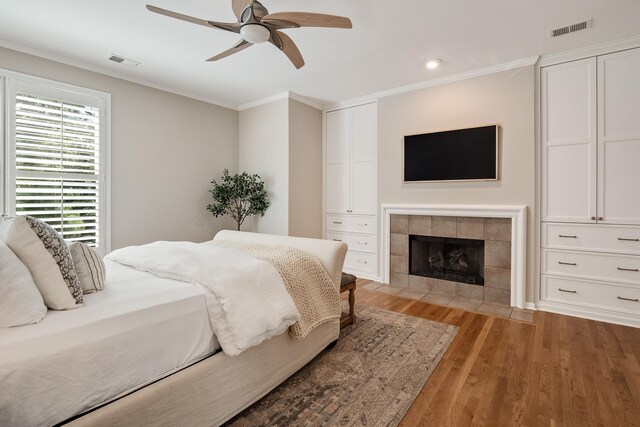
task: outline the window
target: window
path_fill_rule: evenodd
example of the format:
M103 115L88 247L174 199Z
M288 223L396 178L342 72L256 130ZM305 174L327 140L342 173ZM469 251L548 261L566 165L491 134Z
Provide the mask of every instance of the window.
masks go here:
M4 92L6 109L5 120L7 127L4 158L5 182L4 211L10 214L28 215L41 219L56 229L67 241L81 241L97 248L104 253L109 252L108 143L109 95L85 89L11 73L5 77Z

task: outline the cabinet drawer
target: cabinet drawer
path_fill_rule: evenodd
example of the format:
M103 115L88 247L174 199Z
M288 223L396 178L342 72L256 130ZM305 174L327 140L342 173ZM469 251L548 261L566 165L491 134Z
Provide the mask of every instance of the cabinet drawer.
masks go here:
M326 229L336 231L344 231L366 233L376 233L376 222L374 216L352 215L326 215Z
M594 225L547 223L543 223L542 228L542 247L553 248L611 252L635 254L640 254L640 227L600 225Z
M344 266L349 269L361 270L368 271L375 274L377 271L377 258L376 254L355 251L349 250L346 255Z
M549 276L542 276L541 299L546 300L582 306L594 307L598 308L636 313L640 313L640 288L614 285L564 278Z
M373 253L376 253L376 235L359 234L355 234L343 232L329 231L325 234L329 240L341 241L345 242L350 250L354 250Z
M542 270L544 274L577 275L586 278L626 282L634 284L640 284L640 256L626 255L614 255L589 252L572 252L548 249L542 251Z

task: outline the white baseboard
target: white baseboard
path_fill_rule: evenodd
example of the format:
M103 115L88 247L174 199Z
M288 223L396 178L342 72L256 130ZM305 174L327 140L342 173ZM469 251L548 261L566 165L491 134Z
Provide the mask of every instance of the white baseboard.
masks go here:
M627 313L620 313L592 308L587 308L546 301L539 301L537 305L538 310L551 312L570 316L583 318L616 324L638 328L640 328L640 316L638 315Z

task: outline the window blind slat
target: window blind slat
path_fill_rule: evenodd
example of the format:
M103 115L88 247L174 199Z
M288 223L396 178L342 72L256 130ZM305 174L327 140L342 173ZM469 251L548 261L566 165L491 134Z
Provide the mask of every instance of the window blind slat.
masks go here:
M16 213L30 215L45 221L61 233L65 239L83 241L95 245L99 242L100 212L100 188L98 172L100 168L100 112L98 108L19 93L16 97L15 147L16 161Z

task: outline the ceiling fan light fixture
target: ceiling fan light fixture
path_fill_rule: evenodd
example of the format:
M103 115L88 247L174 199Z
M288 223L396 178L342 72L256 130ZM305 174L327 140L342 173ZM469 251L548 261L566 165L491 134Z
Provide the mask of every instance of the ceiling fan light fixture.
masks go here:
M429 69L434 69L438 67L442 62L442 60L438 59L435 59L431 60L426 63L426 67Z
M240 29L240 33L244 40L250 43L255 44L264 43L270 39L270 30L264 26L259 24L244 24Z

